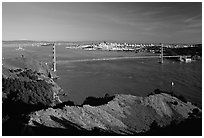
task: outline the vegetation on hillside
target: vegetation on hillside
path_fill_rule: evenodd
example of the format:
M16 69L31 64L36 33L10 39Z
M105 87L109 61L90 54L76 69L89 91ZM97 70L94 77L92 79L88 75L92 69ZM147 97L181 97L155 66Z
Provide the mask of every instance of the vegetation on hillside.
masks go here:
M189 55L193 56L197 55L198 56L202 56L202 47L189 47L187 48L166 48L165 50L165 54L168 55L172 56L179 55Z
M31 110L36 107L36 109L51 105L53 100L53 95L51 86L44 80L38 80L38 78L37 73L32 71L33 70L23 70L25 71L19 70L10 70L11 73L15 73L17 77L10 77L6 78L2 77L2 89L3 97L2 95L3 101L3 113L9 114L10 111L9 108L12 108L12 110L17 110L12 112L15 112L22 113L26 111Z
M98 106L106 104L110 101L114 99L116 97L114 96L110 96L110 95L106 93L104 97L93 97L91 96L86 98L82 105L82 106L85 105Z

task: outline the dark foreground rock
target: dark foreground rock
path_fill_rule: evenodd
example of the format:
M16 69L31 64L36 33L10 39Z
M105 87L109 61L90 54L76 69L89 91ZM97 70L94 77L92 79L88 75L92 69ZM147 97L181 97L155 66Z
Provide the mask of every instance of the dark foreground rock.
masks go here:
M189 102L183 102L175 97L165 93L161 93L159 94L151 95L147 97L141 97L129 95L115 95L115 98L104 105L96 106L85 105L81 106L66 106L62 109L57 109L49 108L45 110L41 110L33 113L29 115L29 119L28 124L25 131L29 136L30 134L37 135L201 135L202 130L201 113L201 109L193 105Z

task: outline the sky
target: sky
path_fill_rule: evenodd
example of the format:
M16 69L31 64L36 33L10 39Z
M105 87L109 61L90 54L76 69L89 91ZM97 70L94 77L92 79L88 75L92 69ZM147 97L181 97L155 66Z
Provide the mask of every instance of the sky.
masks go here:
M185 2L180 3L176 2L171 3L163 2L146 2L142 3L138 2L123 2L104 3L100 2L92 3L84 3L80 2L76 3L66 2L56 2L50 3L46 2L42 3L27 2L21 3L23 2L3 2L2 7L2 40L35 40L58 41L102 41L106 40L119 41L150 42L154 43L158 42L165 43L202 43L202 3L200 2L189 3Z

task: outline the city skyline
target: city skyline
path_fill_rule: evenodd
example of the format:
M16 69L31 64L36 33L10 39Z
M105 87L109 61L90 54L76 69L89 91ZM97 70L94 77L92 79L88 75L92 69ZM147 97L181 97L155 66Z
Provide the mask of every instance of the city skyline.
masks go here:
M69 2L63 3L8 3L3 2L2 7L2 40L34 40L57 41L98 41L102 40L123 41L151 42L174 43L202 43L202 2L186 3L179 3L175 2L171 3L150 2L142 3L137 2L131 3L127 2L113 3L71 3Z

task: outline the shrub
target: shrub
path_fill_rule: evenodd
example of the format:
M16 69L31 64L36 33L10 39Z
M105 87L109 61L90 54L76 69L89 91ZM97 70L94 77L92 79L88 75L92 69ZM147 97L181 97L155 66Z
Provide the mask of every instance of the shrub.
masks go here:
M3 99L4 107L8 108L12 108L15 107L19 109L17 110L24 110L25 106L28 107L29 105L33 107L44 106L44 107L47 106L51 105L53 101L53 94L51 86L45 81L43 80L36 80L37 78L36 79L37 76L30 70L24 72L23 73L25 77L23 78L22 77L12 78L3 78L2 76L2 91L4 96ZM23 79L26 77L30 78L28 79Z
M109 94L105 94L105 96L103 97L87 97L85 100L82 105L86 105L97 106L107 104L107 103L115 98L115 96L110 96Z

